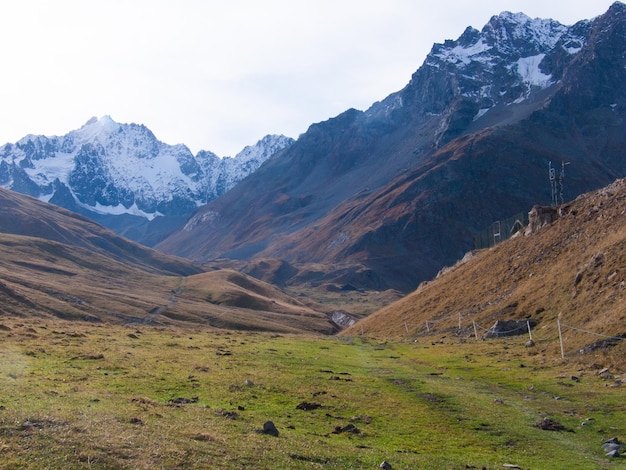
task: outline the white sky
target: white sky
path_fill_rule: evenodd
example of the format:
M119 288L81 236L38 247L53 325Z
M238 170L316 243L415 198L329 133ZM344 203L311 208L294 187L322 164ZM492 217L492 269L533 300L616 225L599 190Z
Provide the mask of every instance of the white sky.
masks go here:
M468 25L481 30L490 17L503 11L522 12L533 18L553 18L567 25L605 13L614 0L328 0L9 0L0 2L0 144L14 142L28 134L62 135L83 125L90 117L108 115L118 122L146 124L160 140L169 144L185 143L192 151L210 150L221 156L233 155L271 132L296 138L313 123L323 121L352 107L363 110L406 85L435 42L458 38Z

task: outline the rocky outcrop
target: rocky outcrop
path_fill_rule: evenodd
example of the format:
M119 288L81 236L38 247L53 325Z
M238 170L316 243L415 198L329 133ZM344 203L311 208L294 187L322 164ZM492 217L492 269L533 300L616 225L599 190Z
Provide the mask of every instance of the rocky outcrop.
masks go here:
M536 322L527 320L498 320L484 335L484 339L511 336L516 336L529 333L529 327L533 327Z
M525 231L525 235L528 235L537 231L543 227L552 223L559 217L559 212L558 208L549 206L534 206L529 213L529 222Z

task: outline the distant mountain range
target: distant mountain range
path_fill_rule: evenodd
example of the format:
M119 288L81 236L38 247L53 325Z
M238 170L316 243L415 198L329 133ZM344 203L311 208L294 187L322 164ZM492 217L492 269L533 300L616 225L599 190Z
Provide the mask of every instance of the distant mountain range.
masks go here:
M224 195L201 207L184 227L156 246L161 250L200 261L223 257L246 260L278 257L298 268L292 272L317 270L316 282L340 282L367 289L395 288L408 292L472 249L473 236L495 221L529 209L535 204L551 204L549 169L568 163L562 194L566 201L626 175L626 5L616 1L604 15L568 26L549 19L532 19L523 14L503 13L493 17L480 31L468 27L458 39L434 45L422 66L415 72L407 86L364 111L348 110L336 117L313 125L294 143Z
M0 185L86 215L130 238L151 245L181 224L200 206L224 193L255 170L272 155L292 144L294 140L284 136L268 135L252 146L248 146L233 158L220 158L210 151L200 151L195 157L185 145L169 145L161 142L144 125L116 123L106 115L100 119L92 118L84 126L61 137L27 136L15 143L0 147Z

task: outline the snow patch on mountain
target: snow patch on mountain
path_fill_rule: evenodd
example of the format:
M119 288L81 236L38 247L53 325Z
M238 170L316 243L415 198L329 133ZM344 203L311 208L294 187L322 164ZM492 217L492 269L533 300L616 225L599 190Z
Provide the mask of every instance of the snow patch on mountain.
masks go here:
M522 81L530 85L545 88L553 83L551 75L543 73L540 68L540 65L547 54L537 54L539 55L517 59L518 60L515 65L517 69L517 73L521 77Z
M518 103L528 98L534 88L543 89L552 85L555 81L550 71L543 67L547 55L555 51L559 44L570 54L576 54L584 45L584 37L576 35L574 29L550 19L533 19L522 13L505 12L495 16L479 31L469 26L457 40L447 40L444 44L435 44L424 65L458 76L458 95L479 101L480 110L475 119L479 117L496 104Z

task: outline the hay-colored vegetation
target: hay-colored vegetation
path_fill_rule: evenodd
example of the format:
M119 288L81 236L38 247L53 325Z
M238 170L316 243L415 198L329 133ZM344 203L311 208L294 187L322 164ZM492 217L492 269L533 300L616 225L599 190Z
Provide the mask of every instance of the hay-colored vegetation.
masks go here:
M474 336L473 324L477 324L481 335L498 320L525 319L534 322L537 337L552 340L551 347L558 349L557 318L561 315L562 322L574 328L566 330L568 351L575 351L603 338L597 335L617 336L626 335L626 180L618 180L614 184L593 193L586 194L561 209L563 215L554 222L529 235L508 240L491 249L474 253L472 258L454 267L435 280L424 284L413 293L368 317L344 334L351 335L361 334L382 338L415 338L434 333L459 335L463 337Z

